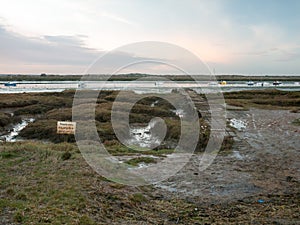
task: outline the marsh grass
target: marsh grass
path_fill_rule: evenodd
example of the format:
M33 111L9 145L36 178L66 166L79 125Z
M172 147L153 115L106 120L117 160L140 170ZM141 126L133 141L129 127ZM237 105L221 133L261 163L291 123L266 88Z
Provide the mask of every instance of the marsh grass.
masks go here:
M174 149L148 149L148 150L143 148L133 147L128 147L117 142L117 143L106 145L106 149L107 149L109 153L115 156L130 155L137 155L142 154L146 156L147 155L152 155L157 156L164 157L169 154L172 154L174 151Z
M224 97L227 104L235 106L242 107L247 110L251 107L261 108L266 109L280 109L299 110L300 102L300 92L298 91L293 92L276 90L256 90L236 92L232 92L224 93Z
M12 143L1 143L0 148L0 224L125 224L177 224L247 224L251 221L259 224L270 223L270 213L283 221L296 221L299 217L299 193L292 195L276 195L258 196L269 200L268 204L257 204L257 196L238 202L228 202L224 205L206 203L197 199L186 199L175 196L165 196L151 186L139 187L132 187L114 183L101 176L92 170L83 158L75 144L65 142L66 139L56 139L55 134L56 118L63 119L70 118L70 109L74 92L67 91L62 93L23 94L21 99L19 94L6 95L0 95L0 107L14 108L29 107L24 111L19 111L20 115L34 113L37 106L49 105L51 109L39 116L37 120L25 129L23 134L27 134L28 138L45 139L49 140L53 136L58 143L31 141ZM115 92L104 92L99 100L99 120L97 124L98 131L102 136L109 152L114 155L139 155L140 159L131 162L136 165L140 162L149 161L148 154L162 157L173 152L173 149L150 150L141 152L122 145L115 139L106 114L111 106L111 100L115 98ZM293 94L279 91L232 93L225 94L226 101L231 101L244 107L264 107L257 101L271 99L270 108L289 108L298 109L299 92ZM178 127L178 118L170 118L171 114L166 113L166 122L170 128L169 138L175 138L180 135ZM132 121L140 121L143 116L153 109L143 109L142 105L151 106L150 100L145 99L137 107ZM230 137L224 144L223 152L229 151L232 141ZM162 103L161 107L164 111L170 107ZM209 133L203 132L203 140L208 137ZM291 99L286 105L280 104L287 99ZM68 157L65 161L65 153Z
M299 196L271 195L259 197L270 199L268 203L257 205L257 196L241 202L231 202L224 204L209 204L202 201L180 198L173 196L164 196L151 186L139 187L132 187L111 182L93 171L81 156L76 146L70 143L62 143L20 142L18 143L5 143L0 146L0 162L0 224L12 224L16 223L25 224L120 224L128 223L133 224L147 223L164 224L210 224L214 223L225 224L239 222L245 224L249 223L249 217L254 218L259 224L270 220L270 207L277 216L291 222L298 214ZM67 160L62 160L62 155L69 151L73 156ZM133 163L145 162L149 160L146 155ZM114 148L117 143L112 141L110 147ZM152 150L151 154L158 152Z
M15 223L28 224L107 224L116 223L120 224L125 221L129 221L134 224L142 222L159 224L179 215L177 214L180 212L181 221L187 225L204 219L199 215L189 213L196 207L193 203L189 203L182 199L171 199L159 200L152 196L152 187L142 187L140 188L117 184L109 181L93 171L87 164L75 147L68 143L57 144L34 142L21 142L19 143L7 143L0 146L0 152L2 156L9 153L14 157L0 157L0 223L9 224ZM67 151L72 152L72 157L68 160L64 160L60 157Z
M5 131L5 127L10 126L8 125L13 125L21 122L21 117L17 116L11 116L10 114L6 113L0 112L0 132Z
M300 118L296 119L291 123L298 126L300 126Z

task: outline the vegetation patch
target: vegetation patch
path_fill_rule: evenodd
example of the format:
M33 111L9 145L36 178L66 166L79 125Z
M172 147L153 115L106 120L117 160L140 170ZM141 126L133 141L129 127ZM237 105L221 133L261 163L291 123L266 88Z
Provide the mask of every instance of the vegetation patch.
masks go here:
M21 133L23 137L49 140L54 142L31 141L12 143L0 143L0 224L123 224L127 223L134 224L249 224L289 223L296 224L298 220L300 200L299 190L291 190L291 194L284 192L277 194L269 193L263 196L254 196L234 202L227 202L223 204L207 202L191 197L187 199L172 195L162 195L160 189L156 189L152 186L142 187L132 187L111 182L95 172L86 162L75 145L73 136L57 136L56 131L56 120L71 120L72 97L74 92L69 91L60 93L22 94L22 99L19 94L14 94L9 98L5 95L0 95L0 103L2 107L12 108L16 111L25 106L27 110L19 111L20 116L37 112L38 107L49 106L48 110L36 116L36 121L28 125ZM113 155L140 155L140 151L134 150L119 143L114 134L110 121L111 100L115 98L116 92L101 92L95 114L97 130L108 151ZM181 134L179 118L168 110L172 107L160 99L154 98L147 98L138 102L131 112L130 119L131 123L143 123L152 119L148 113L161 114L168 127L167 140L174 144ZM263 107L260 99L271 99L270 108L280 108L297 110L299 106L294 105L298 101L299 93L291 93L276 91L257 91L253 92L225 94L226 100L247 107ZM156 159L146 155L162 156L173 153L174 149L168 148L167 144L154 150L143 151L143 155L125 162L135 167L140 163L155 163ZM199 136L198 150L204 149L210 133L208 127ZM231 151L233 138L229 136L224 139L221 152ZM0 114L0 120L4 124L11 124L7 120L14 119L7 114ZM297 179L287 177L288 183L297 185ZM130 94L124 100L124 104L130 102ZM206 122L200 119L199 124L203 126L207 126ZM288 104L280 105L285 99L290 99ZM258 203L257 199L263 199L264 203ZM152 103L157 101L156 106L152 107ZM299 123L299 119L293 122Z
M131 195L130 199L133 201L138 203L142 203L147 201L147 198L141 193L136 193L132 195Z
M4 131L4 127L9 126L7 125L15 124L21 122L21 118L17 116L11 115L7 113L0 112L0 132L3 131Z
M65 152L64 152L61 157L61 159L65 161L66 160L70 159L72 155L69 151Z
M25 106L19 109L18 109L13 113L16 115L32 115L45 113L50 110L53 109L53 106L40 104L35 104L33 105Z
M270 223L270 217L272 221L285 221L296 224L299 214L300 196L298 192L291 194L270 194L263 196L254 196L234 202L226 202L226 204L213 204L190 198L184 199L174 195L165 196L151 186L139 187L132 187L113 183L102 177L89 166L73 144L69 143L61 143L57 144L36 142L20 142L18 143L5 143L0 146L0 153L10 153L18 157L0 158L0 188L1 192L0 205L0 224L123 224L127 223L134 224L150 224L232 224L238 223L245 224L254 221L259 224ZM70 151L72 156L69 160L65 161L60 157L64 151ZM258 203L256 199L264 199L265 203Z
M74 135L61 135L57 134L57 120L52 119L46 120L48 119L39 119L34 122L29 124L26 128L21 131L19 135L24 138L33 139L45 140L49 140L55 143L64 142L75 142L75 138Z
M90 224L122 224L126 221L130 221L131 224L137 224L142 222L149 223L162 224L174 218L180 217L181 224L192 224L202 218L196 214L192 214L196 205L181 199L170 199L160 200L151 194L152 188L148 187L142 188L118 185L107 180L92 170L74 146L71 159L66 161L61 158L61 151L70 147L67 143L64 149L61 144L57 144L33 142L24 142L22 143L7 143L0 146L0 152L10 152L18 155L18 158L8 158L4 159L0 158L0 190L7 190L1 192L0 207L0 224L7 224L19 223L26 224Z
M157 160L155 158L151 157L139 157L131 159L127 161L126 162L126 163L133 166L137 166L141 163L149 164L152 163L157 163Z
M18 156L16 153L12 152L7 152L3 151L5 152L0 152L0 158L5 159L13 158Z
M248 91L232 92L224 93L224 97L227 104L247 109L250 107L254 107L266 109L288 109L296 111L299 110L300 100L300 91L291 92L287 91L282 91L274 89L275 90L254 90Z
M292 124L300 126L300 118L296 119L292 122Z
M231 152L234 142L234 140L233 136L225 136L221 146L220 152Z

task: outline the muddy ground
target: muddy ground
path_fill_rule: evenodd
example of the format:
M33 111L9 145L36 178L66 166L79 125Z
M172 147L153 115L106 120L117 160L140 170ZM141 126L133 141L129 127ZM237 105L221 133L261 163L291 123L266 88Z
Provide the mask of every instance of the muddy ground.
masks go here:
M292 113L287 110L273 110L251 109L248 111L228 111L228 121L233 119L239 122L236 128L232 127L235 142L231 152L224 153L220 153L209 168L204 171L199 172L198 168L201 155L194 155L189 163L180 171L174 176L156 185L158 193L164 193L161 195L174 195L178 197L184 197L195 203L214 204L231 204L235 202L251 201L252 203L256 202L267 205L273 201L271 196L290 196L299 199L300 182L300 127L291 122L300 117L300 113ZM280 224L296 224L300 223L299 205L294 209L297 214L292 218L282 218L284 215L279 216L276 221ZM291 203L291 207L296 206L292 203L294 199L290 199ZM289 215L290 211L287 209L285 216Z

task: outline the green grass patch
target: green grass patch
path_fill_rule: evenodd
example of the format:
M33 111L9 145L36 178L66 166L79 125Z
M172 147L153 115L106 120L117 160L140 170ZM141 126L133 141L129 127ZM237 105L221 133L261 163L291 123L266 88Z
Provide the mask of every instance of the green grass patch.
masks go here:
M149 164L150 163L157 163L157 160L155 158L149 157L139 157L131 159L127 161L126 162L126 163L133 166L137 166L141 163Z
M298 126L300 126L300 118L296 119L291 123Z
M151 155L164 157L165 155L172 154L174 151L174 149L164 149L152 150L150 149L148 150L144 148L136 148L138 147L131 148L123 145L119 143L116 143L112 145L106 145L106 147L109 153L115 156L130 155L134 155L142 153L144 155Z
M130 221L133 223L138 223L138 221L155 221L155 223L160 223L164 221L159 214L159 210L155 209L157 203L148 200L148 194L138 188L131 187L124 185L118 185L109 181L93 171L82 157L76 148L69 143L56 144L35 142L20 142L18 143L7 143L0 146L0 151L2 155L6 155L10 153L19 157L14 157L0 158L0 183L1 191L0 208L1 209L0 216L5 212L5 216L10 219L10 223L33 224L106 224L111 222L122 223L122 221ZM154 163L152 158L144 157L132 162L134 164L139 162ZM73 154L69 160L63 160L61 157L63 153L69 151ZM139 208L143 204L149 204L144 208ZM129 212L133 212L134 217L128 215ZM162 201L160 205L167 207Z
M138 203L146 202L147 200L147 198L141 193L136 193L131 196L131 200Z
M17 157L18 155L14 152L0 152L0 158L4 159L8 159Z

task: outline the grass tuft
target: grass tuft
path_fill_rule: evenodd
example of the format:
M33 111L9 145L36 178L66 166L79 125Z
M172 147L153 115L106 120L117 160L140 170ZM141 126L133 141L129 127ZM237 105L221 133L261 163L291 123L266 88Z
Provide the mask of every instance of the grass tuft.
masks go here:
M24 217L22 213L23 212L17 211L14 215L14 220L15 222L22 223L24 219Z
M291 123L298 126L300 126L300 118L296 119Z
M12 158L17 157L17 154L13 152L0 152L0 158L4 159L8 159Z
M61 157L61 158L63 161L68 160L71 158L72 154L69 152L64 152Z
M126 162L126 163L133 166L137 166L141 163L147 163L145 164L153 163L157 163L156 159L149 157L139 157L131 159L127 161Z
M131 195L130 199L134 202L139 203L147 202L147 198L141 193L136 193L132 195Z

